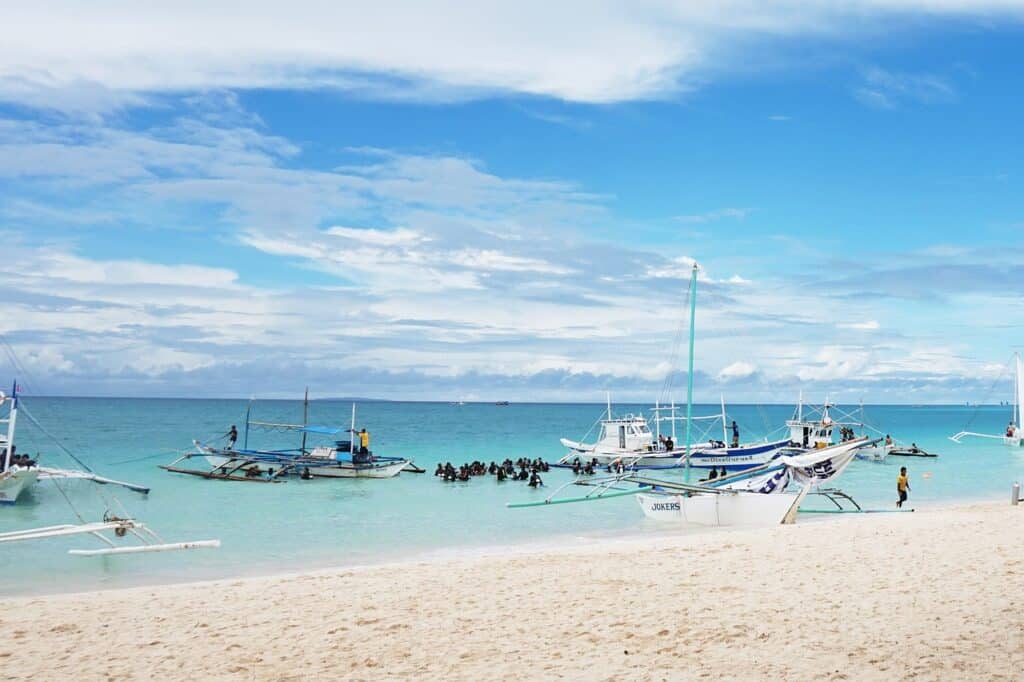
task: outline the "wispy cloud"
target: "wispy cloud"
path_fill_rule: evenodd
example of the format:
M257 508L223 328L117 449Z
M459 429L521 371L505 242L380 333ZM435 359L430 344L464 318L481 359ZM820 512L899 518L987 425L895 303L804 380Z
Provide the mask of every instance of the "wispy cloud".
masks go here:
M886 70L878 67L871 67L862 74L862 82L853 91L854 97L867 106L886 109L894 109L907 102L926 103L950 100L956 96L956 91L949 81L935 74L898 72Z
M701 224L724 220L743 220L751 213L752 209L746 208L726 207L695 214L676 216L674 220L681 223L692 224Z
M356 97L445 101L512 93L594 103L660 98L687 90L714 73L729 69L727 56L741 64L745 47L765 39L831 38L879 27L892 31L920 16L976 16L1020 18L1019 4L997 0L869 0L839 3L748 2L651 2L639 13L630 2L606 2L595 12L589 3L490 2L471 10L459 4L401 3L370 9L362 5L297 0L286 5L262 0L247 3L245 13L228 3L177 4L172 11L147 4L91 3L85 13L78 2L62 1L6 7L0 33L0 100L88 115L157 102L162 94L225 89L289 88L342 90ZM879 79L870 75L863 94L867 101L888 102L903 89L934 94L937 84L892 77Z

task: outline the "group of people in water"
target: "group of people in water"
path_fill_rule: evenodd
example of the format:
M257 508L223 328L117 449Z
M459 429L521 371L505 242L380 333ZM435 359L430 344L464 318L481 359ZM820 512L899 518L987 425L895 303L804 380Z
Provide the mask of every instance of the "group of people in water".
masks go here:
M449 461L442 465L438 463L434 475L445 482L467 482L473 477L489 475L495 477L496 481L503 482L507 480L522 481L527 481L529 487L537 487L542 486L543 482L539 474L549 472L549 465L541 459L531 460L527 458L519 458L514 462L510 459L506 459L500 465L493 461L488 465L478 461L462 465L456 469Z

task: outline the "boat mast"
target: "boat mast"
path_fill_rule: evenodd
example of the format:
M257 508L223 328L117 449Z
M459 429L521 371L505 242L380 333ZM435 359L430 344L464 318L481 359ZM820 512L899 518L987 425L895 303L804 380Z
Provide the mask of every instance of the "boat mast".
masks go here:
M4 454L4 472L10 471L12 452L14 445L15 424L17 413L18 389L17 382L15 379L12 389L11 400L12 401L8 419L6 450Z
M351 434L350 443L350 458L354 453L354 441L356 434L354 427L355 427L355 421L356 407L354 401L352 404L350 434Z
M308 386L305 388L303 410L303 428L301 446L300 451L302 455L306 455L306 444L307 434L305 430L308 419Z
M609 421L612 420L612 411L610 399L610 391L606 392L607 414L607 418Z
M1015 366L1015 379L1014 394L1013 398L1014 402L1014 424L1020 429L1024 429L1024 424L1021 424L1021 415L1022 405L1020 404L1021 388L1021 360L1019 352L1014 352Z
M729 441L727 434L727 429L726 420L727 418L724 400L724 395L720 395L722 412L721 413L722 422L723 438L723 443L728 443Z
M686 483L690 481L691 428L692 414L693 375L694 355L696 298L696 293L698 266L695 261L692 270L690 288L690 324L687 397L687 417L685 433L686 447L685 477Z
M247 446L249 432L250 418L252 402L252 397L247 406L244 435L243 442L243 449L248 450L248 444Z

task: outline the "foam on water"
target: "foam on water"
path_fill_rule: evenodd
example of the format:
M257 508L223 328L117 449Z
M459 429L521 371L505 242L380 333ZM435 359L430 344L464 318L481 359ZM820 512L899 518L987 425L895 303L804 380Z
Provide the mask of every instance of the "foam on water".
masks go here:
M488 404L366 403L359 406L358 426L370 429L377 454L410 456L429 473L386 480L296 480L270 485L210 481L168 473L156 468L189 447L192 438L207 439L244 422L245 402L226 400L180 400L27 398L24 403L46 429L103 475L152 486L149 496L83 482L61 484L81 515L96 521L106 508L126 510L155 529L167 541L220 538L221 549L101 558L70 557L65 549L97 545L90 537L0 545L0 593L63 591L277 573L392 561L413 556L432 557L530 545L585 544L603 538L665 531L664 527L644 519L635 501L628 497L590 504L509 510L504 503L543 497L570 476L566 471L545 474L545 490L531 490L523 482L496 483L492 476L447 485L431 475L437 462L496 461L524 456L556 459L564 453L559 437L580 438L602 414L597 405L519 404L501 407ZM939 459L891 458L887 464L856 461L839 482L865 506L893 506L897 467L907 465L911 475L911 503L916 506L1008 497L1010 484L1024 475L1024 448L1009 449L997 441L975 441L958 446L946 438L970 422L973 430L1000 433L1005 426L1009 408L869 406L868 421L900 440L940 453ZM77 519L56 486L41 482L13 507L0 507L0 531L71 522ZM744 439L764 436L791 415L792 407L731 406L729 414L744 426ZM20 453L43 453L43 462L57 467L73 464L24 418L17 433ZM301 418L301 402L268 401L255 404L253 419L294 422ZM309 422L348 425L349 402L313 402ZM250 433L250 446L295 447L294 435ZM648 407L622 405L622 412Z

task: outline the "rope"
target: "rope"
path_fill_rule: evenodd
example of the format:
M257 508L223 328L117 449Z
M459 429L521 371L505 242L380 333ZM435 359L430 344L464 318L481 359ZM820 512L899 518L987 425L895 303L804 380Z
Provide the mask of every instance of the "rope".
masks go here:
M57 446L60 449L85 470L91 473L95 473L91 468L76 456L66 447L51 433L42 426L27 409L22 404L21 409L32 423L45 435L51 439Z

